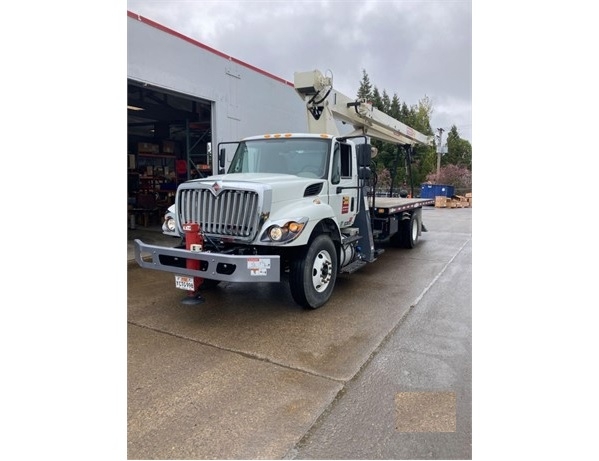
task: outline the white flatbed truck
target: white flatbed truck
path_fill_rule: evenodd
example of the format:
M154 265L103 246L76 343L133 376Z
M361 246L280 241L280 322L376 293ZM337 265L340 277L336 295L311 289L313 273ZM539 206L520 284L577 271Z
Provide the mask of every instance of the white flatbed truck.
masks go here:
M174 205L166 217L163 227L166 233L183 238L181 244L174 248L147 244L136 238L134 244L136 261L141 267L174 273L176 287L187 290L186 303L203 302L200 290L223 282L280 282L287 278L294 301L307 308L319 308L331 298L338 273L351 273L372 262L384 251L376 243L387 242L394 246L412 248L417 244L422 231L422 206L435 204L433 199L377 197L367 190L373 151L368 139L373 138L402 145L432 144L432 136L427 136L373 108L368 102L350 99L332 88L332 78L315 71L295 73L295 90L306 101L309 133L279 133L254 136L230 143L219 143L219 174L183 183L178 187ZM224 145L236 144L235 154L226 173ZM335 123L337 119L355 127L352 133L341 136Z

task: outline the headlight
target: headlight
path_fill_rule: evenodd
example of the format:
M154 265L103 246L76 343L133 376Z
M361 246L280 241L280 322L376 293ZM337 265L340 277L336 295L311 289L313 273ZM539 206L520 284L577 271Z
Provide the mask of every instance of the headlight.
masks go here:
M262 234L261 241L266 242L287 242L293 240L301 234L308 220L307 218L302 218L301 220L295 221L280 222L280 224L274 224L268 227L264 233Z
M167 217L165 222L166 226L167 229L172 232L175 231L176 227L176 224L175 219L174 219L171 217Z
M282 238L284 234L283 228L282 228L278 226L273 226L269 228L268 233L269 236L271 240L276 241L280 241Z

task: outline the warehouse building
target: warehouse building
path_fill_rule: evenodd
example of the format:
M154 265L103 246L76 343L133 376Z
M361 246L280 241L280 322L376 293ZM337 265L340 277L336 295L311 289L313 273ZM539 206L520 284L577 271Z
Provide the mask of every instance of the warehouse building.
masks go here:
M307 123L304 105L294 89L292 83L214 49L128 10L127 27L127 95L128 127L127 131L128 203L130 212L138 220L160 219L166 208L173 203L176 187L182 181L215 173L217 148L219 143L234 141L246 136L265 133L305 131Z

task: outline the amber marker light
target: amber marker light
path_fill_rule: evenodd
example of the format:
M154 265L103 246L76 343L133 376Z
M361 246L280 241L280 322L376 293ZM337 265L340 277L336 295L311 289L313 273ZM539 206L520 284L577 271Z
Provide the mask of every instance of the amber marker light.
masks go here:
M288 227L290 232L295 233L299 232L303 227L303 223L291 222Z

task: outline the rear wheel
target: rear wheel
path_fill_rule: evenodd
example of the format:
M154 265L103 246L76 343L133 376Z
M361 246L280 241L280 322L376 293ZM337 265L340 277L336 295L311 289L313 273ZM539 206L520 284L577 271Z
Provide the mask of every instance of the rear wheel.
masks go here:
M400 221L398 231L392 238L392 243L396 246L410 249L415 247L418 243L421 230L421 219L420 214L415 212L411 214L410 218Z
M305 307L315 309L325 304L331 296L337 276L337 253L334 243L328 235L322 233L314 239L306 250L291 261L289 283L292 296L296 303Z

